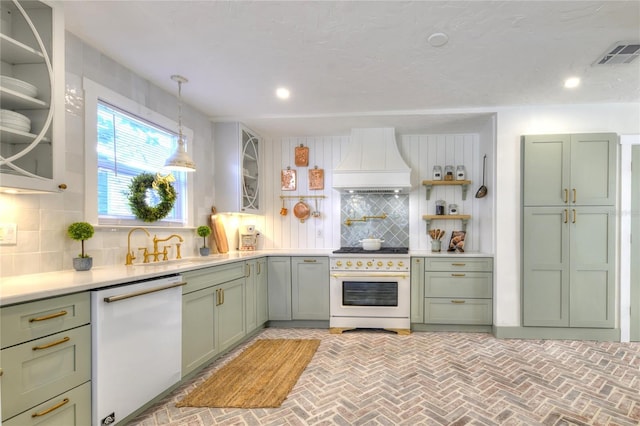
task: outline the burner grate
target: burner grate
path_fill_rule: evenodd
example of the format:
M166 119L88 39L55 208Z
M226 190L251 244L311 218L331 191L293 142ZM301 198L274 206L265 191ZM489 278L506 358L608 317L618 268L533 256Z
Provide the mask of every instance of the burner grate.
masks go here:
M369 254L373 255L380 254L408 254L409 250L408 247L382 247L378 250L373 251L371 250L365 250L361 247L342 247L339 249L332 252L335 254Z

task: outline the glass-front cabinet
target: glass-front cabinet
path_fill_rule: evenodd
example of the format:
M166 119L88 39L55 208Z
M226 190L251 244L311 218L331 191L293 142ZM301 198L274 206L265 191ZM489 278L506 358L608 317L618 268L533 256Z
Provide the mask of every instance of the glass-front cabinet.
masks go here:
M64 171L64 26L62 9L52 3L29 0L0 1L0 186L4 190L11 189L24 192L57 192L67 187L61 181Z
M214 123L214 134L215 152L214 156L215 172L215 206L218 212L230 212L252 214L261 214L262 209L261 198L261 189L262 139L259 135L240 123Z

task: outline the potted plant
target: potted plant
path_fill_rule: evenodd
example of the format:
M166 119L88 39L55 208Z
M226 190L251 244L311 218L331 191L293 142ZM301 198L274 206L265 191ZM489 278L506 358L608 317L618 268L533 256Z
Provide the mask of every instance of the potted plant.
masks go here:
M86 271L91 269L92 265L92 257L85 253L84 245L84 241L90 239L94 234L94 229L92 225L86 222L75 222L70 225L67 230L67 233L70 238L77 241L81 241L81 253L75 258L73 258L73 265L75 270L80 271Z
M203 239L203 243L204 241L203 247L200 248L200 252L201 256L208 256L210 252L210 250L206 245L206 237L208 237L211 233L212 232L210 227L205 225L202 226L199 226L196 231L199 236L204 238Z

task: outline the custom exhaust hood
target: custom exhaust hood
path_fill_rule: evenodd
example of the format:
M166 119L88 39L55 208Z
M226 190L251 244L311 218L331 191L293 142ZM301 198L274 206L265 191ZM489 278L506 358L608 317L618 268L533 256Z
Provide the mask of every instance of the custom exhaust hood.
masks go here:
M401 156L396 143L394 128L356 128L351 130L351 138L347 148L347 152L342 161L333 171L332 177L333 183L333 189L343 192L366 193L405 193L411 191L411 170Z

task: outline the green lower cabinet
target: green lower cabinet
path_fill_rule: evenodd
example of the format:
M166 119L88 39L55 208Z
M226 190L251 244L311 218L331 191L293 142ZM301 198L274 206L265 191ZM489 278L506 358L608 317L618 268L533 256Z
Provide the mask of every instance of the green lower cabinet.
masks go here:
M291 259L292 277L291 295L292 305L292 319L297 320L329 320L329 262L327 257L294 257Z
M183 377L200 367L220 353L242 339L246 335L245 300L245 261L236 263L191 271L184 274L187 285L183 287L182 328L182 373Z
M257 324L258 328L262 326L269 320L268 303L268 277L267 262L266 258L256 260L256 269L255 273L256 279L256 296Z
M217 286L219 293L219 298L218 303L215 308L216 314L215 320L216 322L218 348L220 352L224 351L235 343L240 341L246 335L245 320L245 279L242 278Z
M410 279L411 297L411 306L410 323L424 323L424 290L425 262L425 258L411 258L411 275Z
M480 325L492 325L492 299L464 299L442 298L425 298L424 313L425 323L432 324Z
M279 256L281 257L268 257L268 312L269 320L277 320L288 321L292 320L292 316L291 303L292 299L291 280L291 257Z
M89 324L7 348L1 351L1 365L3 373L1 378L2 410L3 421L10 418L46 401L50 400L52 396L61 394L91 380L91 328Z
M28 410L27 411L8 420L1 423L5 426L85 426L91 424L91 383L87 382Z
M523 322L524 326L559 327L613 328L615 319L615 217L613 207L606 206L570 207L525 207L523 221Z
M422 291L423 300L423 320L424 324L445 325L485 326L493 324L493 258L468 258L456 256L449 257L425 258L424 263L424 283ZM421 295L416 287L417 283L412 282L412 296ZM419 264L418 259L413 259L412 267L417 268ZM412 319L414 316L414 310L419 306L412 306ZM412 281L415 273L412 269Z
M216 304L218 294L217 287L214 286L183 295L182 349L182 377L193 371L215 356L218 352L216 340L216 325L214 308Z

